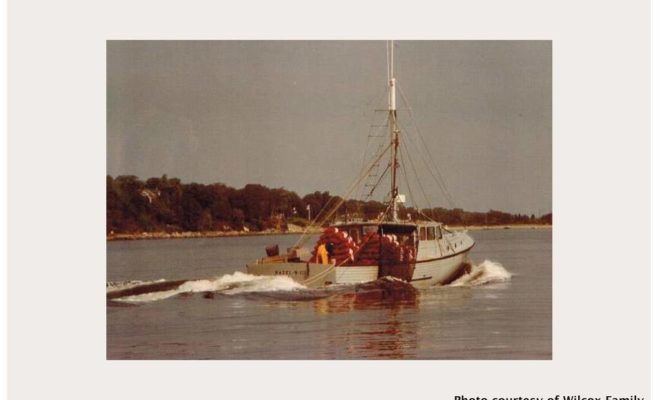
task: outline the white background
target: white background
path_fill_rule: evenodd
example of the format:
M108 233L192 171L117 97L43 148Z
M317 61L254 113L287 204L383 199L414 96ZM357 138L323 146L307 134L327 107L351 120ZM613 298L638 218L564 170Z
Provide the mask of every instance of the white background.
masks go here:
M284 1L230 3L191 1L179 4L162 1L23 1L9 4L8 283L9 393L11 399L166 398L276 397L297 398L408 398L419 394L447 400L458 394L488 396L553 396L559 394L638 396L649 398L651 369L651 11L650 2L554 1L373 2L339 1L323 3ZM105 39L235 39L239 38L280 39L391 39L553 39L553 209L554 217L553 268L553 361L271 362L190 361L168 362L105 361Z

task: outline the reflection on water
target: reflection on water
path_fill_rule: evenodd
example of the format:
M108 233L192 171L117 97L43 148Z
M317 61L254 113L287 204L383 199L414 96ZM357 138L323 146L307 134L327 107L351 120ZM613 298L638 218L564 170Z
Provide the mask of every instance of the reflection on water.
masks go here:
M423 321L417 318L421 307L455 308L463 307L472 297L472 291L468 288L435 288L418 291L405 288L380 290L376 287L368 290L341 294L314 301L314 310L319 314L334 313L343 313L368 310L374 312L376 317L353 325L342 333L330 338L332 350L321 358L335 357L337 348L346 348L347 358L374 358L395 359L414 358L419 352L418 332L425 324L432 321Z
M407 307L416 307L418 291L412 286L406 283L395 280L380 279L376 281L357 285L343 290L340 294L334 295L314 302L314 308L316 312L322 314L329 313L348 312L354 310L381 309Z
M384 280L362 285L311 290L297 287L280 280L274 282L250 278L235 272L230 260L247 259L263 250L262 238L237 238L248 242L193 240L108 244L108 275L111 282L107 291L120 290L136 296L134 303L109 298L107 310L107 354L110 359L498 359L551 359L551 232L526 231L488 231L475 233L479 246L471 258L481 260L491 257L504 265L479 269L456 286L417 290L402 282ZM186 282L178 289L168 282L192 276L214 276L208 273L212 268L217 278ZM164 290L158 293L145 293L140 284ZM149 273L132 271L144 262ZM192 266L182 271L183 258L189 258ZM174 250L183 245L180 258ZM510 281L505 279L510 271L514 275ZM168 259L159 258L161 253L167 254ZM228 265L213 269L210 265Z
M379 358L398 359L403 358L412 350L417 348L414 322L403 320L400 315L401 309L415 310L419 303L417 290L408 284L396 281L379 280L371 283L359 285L343 293L315 301L313 306L316 313L321 314L358 312L368 310L378 310L380 315L379 322L358 324L354 328L332 338L330 342L333 347L345 348L349 356L353 357L368 354L370 358Z

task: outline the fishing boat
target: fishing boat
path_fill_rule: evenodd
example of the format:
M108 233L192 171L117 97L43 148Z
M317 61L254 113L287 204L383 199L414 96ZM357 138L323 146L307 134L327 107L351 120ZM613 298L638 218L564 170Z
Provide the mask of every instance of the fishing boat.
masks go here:
M400 217L399 205L405 201L405 195L399 193L397 171L400 167L400 136L402 132L397 114L397 82L394 76L394 46L392 42L387 42L388 74L388 103L386 128L388 132L386 144L364 168L349 189L347 194L334 203L329 202L306 229L296 244L281 255L278 246L271 246L265 250L268 255L246 266L248 273L255 275L286 276L309 287L320 287L325 285L362 283L388 277L408 282L416 288L424 288L450 282L470 269L468 254L475 243L465 230L448 229L443 223L430 218L423 220L414 220ZM380 176L373 188L382 182L385 173L389 173L389 189L384 201L385 211L374 220L347 220L328 223L328 219L337 215L337 211L348 198L358 184L371 176ZM311 237L312 228L326 226L311 250L305 250L305 244ZM387 166L382 174L374 174L384 157L388 158Z

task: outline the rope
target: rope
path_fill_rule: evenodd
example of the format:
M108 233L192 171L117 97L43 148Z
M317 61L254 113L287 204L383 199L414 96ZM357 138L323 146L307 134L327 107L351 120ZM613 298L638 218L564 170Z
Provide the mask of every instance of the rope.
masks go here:
M447 187L446 183L438 167L429 151L429 147L426 143L423 136L420 131L413 114L412 108L409 104L405 95L400 85L399 86L399 90L405 103L414 128L418 138L419 138L424 149L429 158L431 164L434 168L429 167L425 157L422 156L421 158L427 168L431 173L431 175L447 199L449 206L453 209L457 208L453 198ZM467 228L461 212L457 215L462 226ZM419 152L417 144L414 140L413 143ZM433 211L433 207L431 205L431 211Z
M374 112L372 117L370 121L370 126L369 133L367 137L367 141L360 165L360 169L364 168L366 161L366 157L374 128L378 114ZM384 90L382 90L368 103L367 107L371 108L374 103L375 103L376 99L386 97L387 93L387 86L384 86ZM378 124L383 126L384 123Z
M408 190L408 196L409 196L414 209L419 209L418 205L413 196L413 192L410 185L406 168L405 162L403 158L401 158L401 163L403 179L405 183Z
M404 158L402 156L401 161L401 163L404 180L412 203L414 208L416 209L418 213L430 220L434 222L434 221L425 214L420 208L413 195L413 191L411 188L405 164ZM405 145L403 140L402 139L402 144L404 144Z
M387 135L382 135L381 140L379 141L375 151L374 152L374 156L379 153L385 144L389 142ZM369 183L368 179L359 195L359 198L363 200L367 200L371 194L365 195L366 188ZM380 129L370 130L369 136L372 136L372 131L374 137L378 137L375 134L383 130L382 126L386 126L385 123L388 119L388 117L378 125L382 127ZM361 169L365 167L366 161L364 160L368 151L368 145L372 138L368 138L367 144L367 148L365 148L365 152L363 156L363 160L361 165Z
M378 179L374 185L374 186L367 196L367 198L371 197L376 189L391 166L389 164L388 167L385 168L383 172Z
M399 90L406 105L416 134L422 143L422 147L425 151L425 154L429 156L430 164L435 168L431 168L425 157L421 157L432 176L446 197L450 206L456 209L453 198L447 187L446 183L433 159L432 155L430 153L429 148L424 139L414 118L413 112L401 87L399 85ZM421 153L415 141L412 141L416 149Z
M422 193L424 198L429 206L429 208L433 213L433 208L419 177L414 163L408 151L405 140L401 140L404 155L408 158L411 164L413 171L414 176L420 189ZM434 219L426 215L423 210L419 210L420 214L425 217L432 222L436 222Z
M391 145L386 147L366 171L358 179L354 181L345 195L341 197L338 203L331 211L326 214L319 224L321 227L329 219L346 200L355 189L360 182L371 172L376 164L389 150ZM314 219L305 229L300 238L293 247L298 247L306 243L309 238L308 234L310 228L314 226L323 214L328 205L332 203L332 201L328 201Z

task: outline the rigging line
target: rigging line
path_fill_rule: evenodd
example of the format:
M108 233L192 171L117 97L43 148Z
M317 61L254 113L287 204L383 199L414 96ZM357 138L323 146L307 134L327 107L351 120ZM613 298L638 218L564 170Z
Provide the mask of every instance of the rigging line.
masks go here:
M428 155L431 163L435 169L435 173L437 173L439 180L435 177L432 169L427 166L431 172L434 178L444 192L452 208L456 208L456 206L453 197L449 191L445 181L438 167L435 163L427 145L414 117L412 109L401 87L400 84L398 88L406 105L408 109L409 114L417 135L420 139L423 147Z
M382 180L385 175L390 168L390 165L388 165L378 179L369 193L367 197L370 197L373 193Z
M332 203L333 198L331 198L331 199L327 201L319 211L314 219L315 220L312 220L308 226L303 232L301 236L301 240L307 233L309 228L315 225L319 219L325 212L326 210ZM349 188L352 188L354 184L360 181L361 177L359 176L351 185ZM325 218L321 221L321 225L325 222ZM299 241L296 245L296 246L301 243ZM348 195L350 192L346 194Z
M382 177L375 179L379 176L380 170L380 164L384 161L381 159L377 164L372 173L366 179L362 189L360 199L364 201L368 201L368 199L372 198L375 191L370 189L378 189ZM389 164L384 167L385 172L389 168ZM379 152L384 148L382 144L379 148Z
M402 135L403 140L402 138L401 142L404 156L409 160L411 166L413 171L413 175L415 178L418 186L423 195L424 198L430 207L430 201L424 189L424 187L419 178L415 164L406 144L406 139L404 135Z
M412 167L414 176L416 179L424 198L429 206L432 214L433 212L433 208L429 199L426 193L417 173L417 170L410 154L408 151L405 138L406 136L404 135L401 141L404 155L408 158ZM423 213L423 210L419 210L421 214L429 219L434 222L436 222L434 219L429 217Z
M423 137L421 134L411 113L409 114L415 128L415 132L418 138L422 143L421 147L426 151L422 152L419 148L417 142L413 140L413 144L416 150L420 153L420 157L431 174L432 177L447 200L451 208L456 208L454 200L437 166L433 161L433 158ZM429 165L430 162L434 168ZM406 101L404 96L404 102Z
M425 166L430 173L436 184L445 198L446 198L448 203L451 208L455 208L455 204L449 192L445 186L443 186L433 172L426 159L413 140L413 144L416 150L420 153L420 157ZM407 133L410 132L405 128L402 129Z
M416 200L416 199L413 194L413 191L410 184L410 179L407 172L406 166L405 157L401 157L401 163L403 178L405 183L408 190L408 194L410 197L411 202L413 206L413 208L419 212L419 205ZM402 136L402 143L404 139Z
M424 157L421 157L427 168L431 173L431 175L447 199L450 209L457 209L456 205L447 188L439 183L437 177L433 173L429 166ZM465 220L464 220L462 212L459 212L458 215L459 222L465 229L466 225ZM429 204L429 208L432 215L435 215L435 209L433 205ZM408 130L404 128L405 131L408 132Z
M368 152L369 147L369 143L371 139L371 135L373 128L374 123L378 114L374 112L370 120L370 126L369 133L367 137L367 143L365 147L360 168L364 168L366 161L366 155ZM377 99L381 99L387 95L387 86L384 86L382 91L375 96L367 105L367 108L371 109Z
M433 178L443 192L447 199L451 208L456 208L456 203L448 188L448 187L439 168L435 162L433 157L430 152L429 147L420 131L412 114L410 110L410 114L417 136L421 142L421 144L425 151L424 155L426 156L422 158L427 168L431 173ZM404 93L402 92L402 96L407 105L408 103ZM417 147L417 142L413 144ZM428 165L430 161L431 166Z
M414 208L418 208L414 197L412 193L413 193L410 184L406 168L406 164L404 158L401 158L400 162L402 171L403 179L405 183L408 190L408 195Z
M374 124L379 114L374 111L372 117L370 121L370 126L367 137L366 145L365 145L361 163L360 165L360 169L364 168L366 164L367 158L367 154L369 153L370 145L373 134L379 132L379 128L375 128ZM382 87L383 90L370 101L367 107L370 108L373 106L377 99L381 100L385 97L387 97L387 93L388 89L387 84ZM377 154L382 145L382 141L376 148L376 151L374 152L374 156ZM364 189L360 191L359 198L361 198L364 194ZM378 125L384 125L387 120L386 117L383 122Z
M432 222L437 222L424 213L417 202L413 194L413 190L411 189L410 182L404 161L404 157L402 157L401 162L404 178L410 196L411 202L414 208L418 213ZM408 157L410 157L409 155L408 153ZM411 163L412 165L412 160Z
M399 85L399 89L405 104L408 108L410 117L418 137L421 141L423 147L428 155L429 159L435 170L440 181L439 183L438 180L431 169L427 165L427 169L431 170L431 174L436 182L444 192L451 208L453 209L457 209L456 204L437 165L429 151L429 147L426 143L423 136L420 131L413 114L412 108L408 102L406 96ZM463 213L459 211L458 216L460 224L466 229L466 224L463 218ZM422 158L423 162L425 159L423 156Z
M385 135L383 135L372 157L375 157L381 150L383 146L387 141ZM365 148L365 151L363 155L363 160L362 164L361 169L365 168L366 162L366 155L368 151L368 146L370 139L370 137L367 142L367 148ZM360 193L360 198L362 198L364 194L364 187L363 189ZM386 118L384 122L388 121L387 120Z
M451 208L455 208L455 202L449 191L446 186L438 178L429 164L426 157L421 151L414 140L413 144L416 150L420 153L420 157L428 171L432 174L431 175L441 192L445 197ZM408 133L410 132L404 128L405 132ZM427 152L429 150L425 148Z
M403 157L402 156L401 161L402 173L404 181L408 190L408 193L412 204L414 209L419 211L419 206L416 201L411 188L409 179L406 168L406 164Z
M386 152L386 150L372 162L371 167L363 174L359 176L349 188L350 188L344 197L340 197L340 199L345 200L353 191L355 187L358 183L364 179L364 177L368 175L374 167L376 165L377 165L382 157ZM328 201L322 208L319 212L314 220L310 225L314 225L318 219L323 214L326 209L333 201ZM325 218L321 224L326 222L328 218ZM329 217L331 213L326 216ZM340 204L343 202L341 200Z
M331 212L327 213L325 217L322 220L321 225L327 221L334 212L344 203L346 198L354 191L356 187L372 170L376 164L385 154L389 151L390 145L383 151L371 165L351 186L345 195L346 196L341 197L338 203ZM293 247L297 247L305 243L309 238L308 236L309 230L316 223L327 207L333 201L328 201L317 215L313 221L307 226L301 235L301 237L296 243Z
M441 192L447 197L447 201L450 203L450 207L456 208L453 203L450 196L449 198L449 192L440 185L430 169L424 158L425 157L420 157L424 163L431 174L431 175L440 189ZM425 216L435 222L436 213L435 206L431 202L425 194L426 201L429 208L429 211L433 217L433 218ZM418 182L418 185L422 185L416 170L413 162L413 169L415 169L415 176ZM459 214L459 218L463 223L463 218ZM406 133L408 133L407 129L403 128ZM414 140L412 144L415 144ZM417 148L417 146L414 147ZM416 150L419 151L419 149Z

